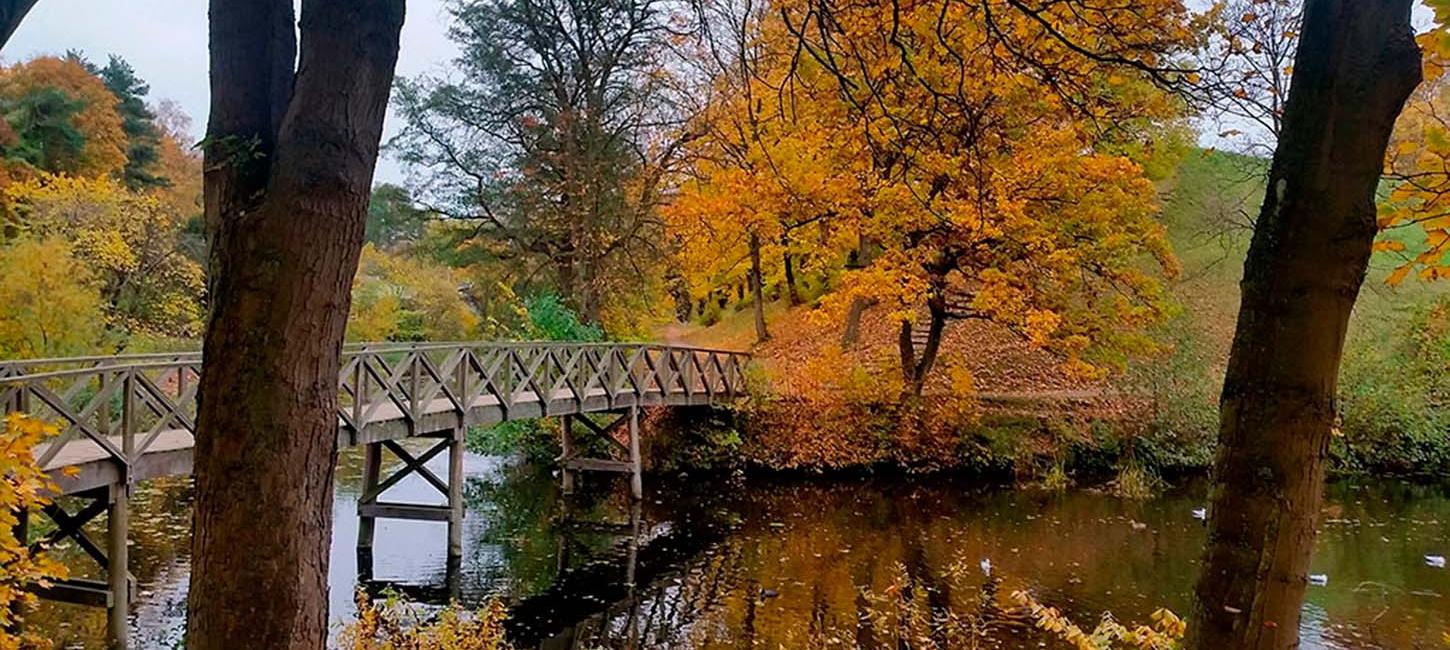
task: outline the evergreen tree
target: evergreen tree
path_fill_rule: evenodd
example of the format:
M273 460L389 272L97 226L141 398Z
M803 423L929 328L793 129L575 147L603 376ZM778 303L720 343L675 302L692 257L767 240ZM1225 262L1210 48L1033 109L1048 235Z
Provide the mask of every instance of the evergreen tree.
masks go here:
M87 69L103 81L106 87L117 99L116 109L123 121L122 126L127 139L127 161L122 173L122 180L127 187L134 190L165 186L169 184L169 180L155 172L159 157L161 131L156 122L156 114L146 105L145 98L149 93L149 86L135 74L134 68L122 58L113 54L103 68L86 62Z

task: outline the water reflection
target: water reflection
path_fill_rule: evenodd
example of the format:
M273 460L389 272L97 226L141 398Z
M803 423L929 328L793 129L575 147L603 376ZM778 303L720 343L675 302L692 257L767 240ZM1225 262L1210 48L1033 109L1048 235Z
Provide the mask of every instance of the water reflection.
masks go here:
M348 452L339 470L331 573L333 617L340 623L353 615L352 590L359 585L376 595L390 589L427 603L476 602L497 594L510 604L509 631L524 648L596 648L879 647L889 641L871 615L880 594L907 594L935 618L947 611L968 613L979 647L1037 647L1042 640L1007 603L1010 592L1024 588L1089 624L1108 609L1122 620L1143 621L1160 605L1186 613L1205 530L1191 512L1204 503L1203 485L1188 485L1147 502L1131 502L1088 492L1064 494L992 488L944 478L677 480L651 485L650 500L632 506L623 485L588 485L564 501L550 473L489 457L469 456L464 554L456 564L448 561L445 523L380 520L372 558L355 554L360 456ZM1313 572L1329 575L1328 585L1311 588L1305 610L1305 648L1436 647L1450 627L1450 571L1425 566L1423 555L1450 551L1450 496L1443 487L1387 483L1331 485ZM177 647L183 630L190 489L185 479L148 484L138 495L133 571L139 581L133 635L139 647ZM103 612L51 604L38 613L34 624L63 645L94 648L104 636ZM431 502L439 497L420 479L410 476L390 499Z

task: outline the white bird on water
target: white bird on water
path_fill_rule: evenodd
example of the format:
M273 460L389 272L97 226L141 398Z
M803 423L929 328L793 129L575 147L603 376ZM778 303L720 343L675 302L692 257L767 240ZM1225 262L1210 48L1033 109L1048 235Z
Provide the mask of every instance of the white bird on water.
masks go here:
M979 565L981 570L985 576L990 577L991 575L992 565L990 559L985 558L980 561Z
M1206 520L1208 512L1206 508L1201 507L1193 510L1192 514L1195 519L1202 520Z
M1446 568L1446 559L1444 556L1434 555L1427 555L1424 557L1426 565L1436 568Z

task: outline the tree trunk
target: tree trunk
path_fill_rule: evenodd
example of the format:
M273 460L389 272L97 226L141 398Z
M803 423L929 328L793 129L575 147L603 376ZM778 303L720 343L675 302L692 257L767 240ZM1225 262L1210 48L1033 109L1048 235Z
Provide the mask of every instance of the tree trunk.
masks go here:
M1309 0L1280 138L1271 169L1268 188L1245 265L1240 312L1221 402L1221 419L1208 542L1197 587L1191 646L1202 650L1296 648L1300 615L1322 493L1325 458L1334 414L1337 374L1348 319L1365 274L1376 227L1374 198L1389 136L1404 102L1420 79L1420 56L1409 24L1411 0Z
M928 300L929 316L928 328L919 359L916 354L916 345L912 324L908 321L902 321L898 342L902 373L908 395L919 397L923 394L926 378L933 367L938 355L946 318L945 306L938 298Z
M841 345L843 349L851 349L859 341L861 320L865 312L877 303L873 300L858 296L852 300L848 309L843 330Z
M246 645L261 648L324 648L328 636L327 587L334 463L337 443L337 380L351 286L363 240L366 207L397 55L404 0L306 0L301 19L301 57L294 73L295 41L292 0L211 0L210 13L212 103L206 143L205 202L210 246L210 305L198 410L191 581L188 602L188 648L210 650Z
M781 237L781 243L783 250L783 266L789 305L796 306L802 303L797 286L794 265L794 260L789 248L789 236L784 234Z
M751 263L749 282L754 304L753 308L757 342L764 342L770 340L770 335L767 329L764 313L763 277L761 265L761 247L758 235L752 233L749 240L749 247Z

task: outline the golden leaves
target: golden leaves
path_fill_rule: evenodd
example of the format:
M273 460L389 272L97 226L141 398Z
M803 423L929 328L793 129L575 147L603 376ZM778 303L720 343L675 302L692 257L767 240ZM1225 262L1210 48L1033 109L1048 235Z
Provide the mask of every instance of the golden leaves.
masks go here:
M41 507L49 503L48 495L57 489L35 462L32 451L37 444L57 433L56 428L26 414L12 413L4 418L4 431L0 441L0 493L0 650L42 647L50 647L48 640L33 635L13 632L19 628L17 617L23 609L15 605L34 602L35 597L30 588L36 585L44 585L67 576L66 568L43 550L32 554L26 541L16 538L17 512Z

